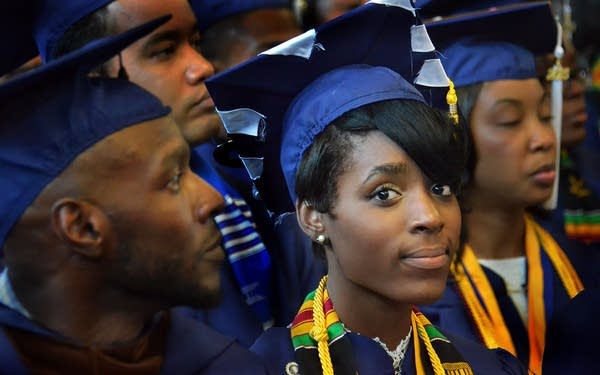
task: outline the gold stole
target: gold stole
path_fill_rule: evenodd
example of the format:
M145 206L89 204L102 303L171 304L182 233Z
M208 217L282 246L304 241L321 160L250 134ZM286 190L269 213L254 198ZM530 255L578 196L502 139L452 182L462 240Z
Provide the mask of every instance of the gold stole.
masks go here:
M530 353L529 370L536 374L541 374L541 362L544 350L546 325L544 297L544 281L541 257L540 245L548 256L562 283L569 297L572 298L583 290L583 284L566 255L549 233L539 226L533 219L525 215L525 253L527 265L528 299L528 332ZM493 290L471 247L466 245L461 263L456 267L452 267L452 272L474 322L476 329L480 334L486 347L491 348L501 347L516 356L516 351ZM482 304L477 294L481 297Z

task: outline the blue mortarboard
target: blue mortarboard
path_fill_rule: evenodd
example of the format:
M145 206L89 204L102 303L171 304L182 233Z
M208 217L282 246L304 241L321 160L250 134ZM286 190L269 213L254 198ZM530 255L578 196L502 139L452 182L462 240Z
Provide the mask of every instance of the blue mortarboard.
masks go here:
M0 1L0 45L4 46L0 59L0 75L4 75L20 66L37 55L37 50L33 41L31 31L33 22L32 5L30 1Z
M36 1L4 1L0 5L0 13L2 20L0 24L0 40L3 46L9 45L16 46L12 50L5 48L0 65L0 75L9 72L39 54L45 63L49 60L56 43L70 27L83 18L114 0L38 0Z
M57 41L63 36L66 31L78 21L115 0L39 0L35 7L35 13L33 33L41 58L45 62L51 59L52 53Z
M447 16L459 13L463 13L497 7L524 2L524 0L415 0L415 8L417 8L420 16L424 19L439 16Z
M118 35L96 41L79 50L33 70L0 86L0 198L0 214L2 218L0 226L0 249L7 234L24 211L44 188L71 163L75 157L100 140L121 129L142 122L166 116L170 111L154 96L137 86L122 79L89 77L87 73L91 68L105 61L136 40L147 34L166 21L167 16Z
M195 14L200 30L204 30L224 19L234 15L258 9L277 8L289 8L291 11L291 4L290 0L188 0Z
M314 138L327 124L347 111L374 102L394 98L421 100L427 103L443 103L449 81L438 59L427 59L434 56L434 48L409 1L396 1L367 4L278 46L240 65L207 80L207 85L232 141L223 148L227 153L229 144L236 151L258 188L264 201L271 210L278 213L294 209L287 190L293 194L293 175L303 151L312 143ZM261 145L243 142L253 138L267 140ZM286 145L284 158L280 158L281 143ZM299 143L292 147L289 139L296 139Z
M506 6L484 11L466 13L426 23L429 34L443 56L442 61L447 72L457 87L488 81L507 79L522 79L536 77L535 55L553 52L557 42L557 26L548 2L533 2Z

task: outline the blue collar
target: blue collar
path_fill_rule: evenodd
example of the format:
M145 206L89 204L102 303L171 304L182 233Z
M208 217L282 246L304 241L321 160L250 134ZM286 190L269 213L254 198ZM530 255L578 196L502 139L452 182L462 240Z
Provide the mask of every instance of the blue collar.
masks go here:
M30 319L30 315L27 311L21 304L14 293L8 274L7 267L0 273L0 303L18 312L24 316Z

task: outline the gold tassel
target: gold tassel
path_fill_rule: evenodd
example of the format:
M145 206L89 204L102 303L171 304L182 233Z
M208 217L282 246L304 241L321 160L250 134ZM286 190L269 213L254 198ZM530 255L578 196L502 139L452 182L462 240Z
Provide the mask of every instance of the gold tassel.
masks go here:
M552 67L547 70L546 79L547 81L560 80L564 81L569 79L570 71L569 67L563 67L561 64L561 59L556 57L555 63Z
M448 111L449 116L455 124L459 124L459 119L457 107L457 102L458 100L453 81L449 78L449 88L448 92L446 96L446 100L449 107L449 113Z

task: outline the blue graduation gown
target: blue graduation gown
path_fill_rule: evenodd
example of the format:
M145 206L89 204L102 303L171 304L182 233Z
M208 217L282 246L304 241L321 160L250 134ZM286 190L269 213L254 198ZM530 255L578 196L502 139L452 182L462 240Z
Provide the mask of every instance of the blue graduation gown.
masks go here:
M419 307L433 324L453 333L474 340L481 341L464 303L458 292L457 286L451 275L448 280L446 289L441 299L433 304ZM482 266L496 296L499 306L503 314L507 327L511 333L518 356L524 363L528 363L529 347L527 330L506 290L505 285L501 277L491 270ZM545 253L542 253L542 265L544 272L544 296L546 319L547 325L551 320L555 311L561 308L570 300L558 276ZM588 287L597 283L598 275L596 257L588 251L578 251L563 248L581 278L584 285Z
M500 374L526 374L525 370L517 359L504 350L489 350L474 342L451 335L447 335L459 352L472 368L475 374L495 375ZM270 373L277 374L285 374L284 370L287 363L296 361L291 341L289 328L272 328L264 333L250 349L263 358L268 367ZM348 334L352 345L359 375L394 375L391 359L378 343L367 337L352 333ZM402 365L402 374L416 374L412 340L408 347L405 359Z
M596 321L600 315L600 289L587 289L574 298L558 312L547 328L547 343L544 351L542 374L547 375L570 374L600 374L600 362L598 358L598 337L600 337L600 326Z
M286 326L292 321L305 296L318 285L319 280L326 272L326 266L324 261L315 257L311 242L301 230L294 215L284 215L275 219L271 218L261 202L251 196L251 185L247 177L247 187L242 186L243 178L230 174L226 181L217 171L212 155L213 145L203 145L193 150L191 164L194 171L212 184L221 192L239 196L238 191L244 192L243 197L251 208L257 228L270 254L272 263L272 277L270 301L275 326ZM237 338L242 345L248 347L264 332L262 324L246 303L243 295L240 291L229 263L224 261L221 271L222 302L218 307L210 310L198 310L187 308L179 308L182 312L214 328L225 335ZM228 184L229 181L236 184L237 190ZM223 172L221 167L218 172Z
M267 374L265 367L259 358L237 343L232 339L224 336L182 314L173 311L170 316L170 325L166 340L166 347L161 374L199 374L206 375L237 374ZM25 375L29 373L20 361L18 353L14 350L2 327L9 326L44 336L62 339L56 333L49 331L29 320L20 314L0 304L0 375Z

